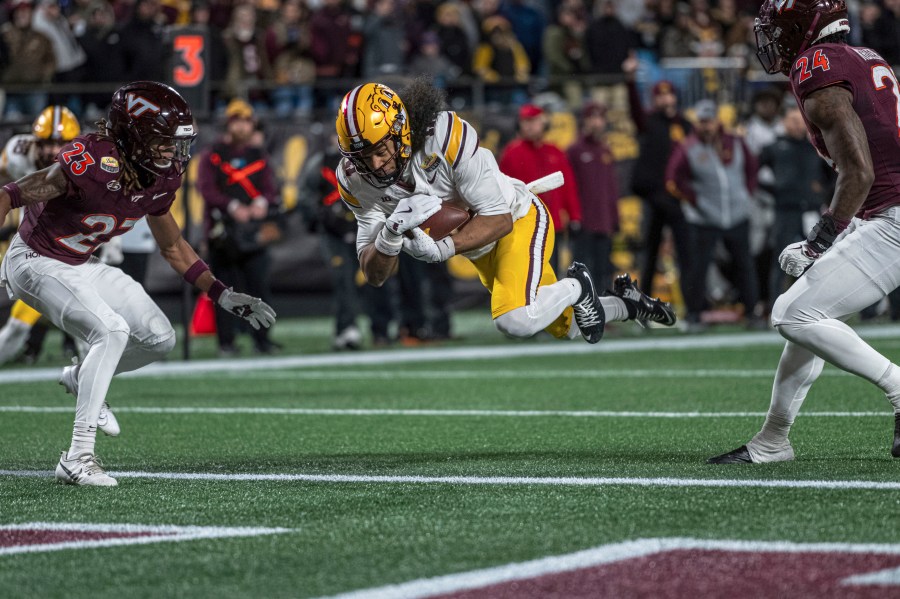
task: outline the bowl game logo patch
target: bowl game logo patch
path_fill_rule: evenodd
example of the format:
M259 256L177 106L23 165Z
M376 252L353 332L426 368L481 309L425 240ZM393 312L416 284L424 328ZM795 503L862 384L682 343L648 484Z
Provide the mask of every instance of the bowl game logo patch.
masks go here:
M106 156L101 159L100 165L102 170L114 174L119 172L120 168L119 163L117 159L111 156Z
M427 174L439 167L439 159L437 153L433 153L422 163L421 167Z

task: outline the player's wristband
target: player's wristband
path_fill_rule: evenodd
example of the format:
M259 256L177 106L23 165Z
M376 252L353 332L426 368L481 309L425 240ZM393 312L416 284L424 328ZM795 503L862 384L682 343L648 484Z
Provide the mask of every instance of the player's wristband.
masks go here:
M440 254L441 262L444 262L456 254L455 241L449 236L438 241L436 245Z
M826 211L810 232L807 239L807 243L811 247L820 255L830 248L836 239L850 224L850 220L836 219L830 211Z
M207 292L208 295L213 302L217 304L221 296L228 288L224 283L217 279L212 283L212 284Z
M211 269L209 267L203 260L199 259L183 274L183 278L188 284L195 285L200 276Z
M12 210L24 206L21 195L21 190L15 182L10 182L3 186L4 189L10 197L11 205Z
M403 236L392 233L385 226L376 237L374 244L377 251L388 256L397 256L401 251L403 243Z

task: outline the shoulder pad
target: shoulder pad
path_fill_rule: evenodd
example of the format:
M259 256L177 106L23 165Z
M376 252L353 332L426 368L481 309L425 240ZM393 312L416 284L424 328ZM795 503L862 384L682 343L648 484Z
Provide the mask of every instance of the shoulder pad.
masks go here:
M86 179L103 183L119 178L122 166L118 150L113 142L108 139L95 134L90 134L77 137L62 148L56 159L69 179L77 186L80 180Z
M454 112L450 111L440 112L435 122L433 138L433 145L429 147L429 151L437 151L442 155L449 166L454 169L473 155L479 146L478 136L474 128Z
M824 44L810 47L795 60L790 73L791 85L796 96L801 100L814 91L833 85L840 85L852 91L859 81L864 79L868 81L871 76L869 69L865 64L866 59L851 46L844 44Z
M361 204L351 191L352 183L355 178L356 170L350 160L342 159L337 171L337 185L339 194L342 200L350 207L361 208Z

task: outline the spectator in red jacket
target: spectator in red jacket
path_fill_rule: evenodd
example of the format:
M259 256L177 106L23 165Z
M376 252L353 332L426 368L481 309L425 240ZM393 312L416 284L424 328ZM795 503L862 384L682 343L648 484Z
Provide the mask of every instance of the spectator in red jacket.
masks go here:
M614 156L602 138L607 128L606 105L589 101L582 109L582 125L581 136L566 152L572 168L581 208L581 230L574 238L574 257L585 264L594 275L600 288L611 288L614 270L610 257L612 250L612 238L619 228L619 214L618 209L619 189Z
M519 111L518 137L504 148L499 163L500 170L507 175L527 183L557 171L562 171L566 183L560 188L540 195L546 205L554 224L557 242L551 262L555 267L564 270L564 265L558 264L560 242L564 239L561 235L571 227L580 228L581 210L573 172L566 154L556 146L543 140L549 125L547 117L542 108L532 104L524 104Z

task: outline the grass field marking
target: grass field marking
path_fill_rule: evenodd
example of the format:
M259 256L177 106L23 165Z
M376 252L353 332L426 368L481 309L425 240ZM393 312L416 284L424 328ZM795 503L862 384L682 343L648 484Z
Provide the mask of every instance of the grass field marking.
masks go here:
M719 479L659 477L542 477L373 475L278 473L210 473L127 471L114 471L109 473L112 477L123 478L227 482L300 482L323 483L400 484L437 484L485 486L574 486L598 487L611 486L725 488L781 488L827 490L877 490L900 491L900 482L858 480L746 479ZM52 477L52 471L34 470L0 470L0 476L25 477ZM710 467L710 471L722 471L721 467Z
M248 407L205 407L116 406L115 413L189 415L191 414L240 415L359 416L463 417L504 417L508 418L555 417L582 418L650 418L677 419L766 417L767 412L708 412L686 411L663 412L571 410L494 410L472 409L390 409L368 408L270 408ZM857 412L823 411L803 413L803 417L849 418L871 417L886 418L893 414L889 411L877 412L873 411ZM0 413L71 413L74 408L63 406L0 406Z
M900 553L900 544L804 543L781 541L712 540L686 538L655 538L614 543L563 555L550 556L528 561L431 578L427 578L335 595L330 599L410 599L423 598L481 588L492 585L582 569L674 550L707 550L753 552L875 553L896 555Z
M892 568L884 570L851 576L842 581L842 585L850 586L853 585L873 585L900 586L900 568Z
M161 542L178 542L203 539L258 536L293 532L293 529L279 528L186 526L119 524L32 522L20 524L0 524L0 538L4 531L26 531L30 530L113 533L136 534L149 534L154 536L147 536L124 538L96 539L84 541L70 541L54 543L0 547L0 556L13 554L45 552L72 549L79 549L156 543Z
M556 378L581 379L640 378L646 377L663 378L756 378L773 379L774 369L627 369L569 370L550 369L542 370L456 370L382 371L361 370L340 372L339 376L341 380L485 380L491 379L544 380ZM237 371L219 374L223 378L243 380L254 379L279 380L335 380L335 370L260 370L256 371ZM848 377L853 375L833 368L824 370L821 376L832 377ZM209 373L161 374L156 378L181 377L206 377Z
M568 343L513 343L484 347L440 348L423 348L383 351L370 351L351 354L326 354L306 356L291 356L230 360L200 360L188 362L169 362L152 364L137 371L122 374L127 377L154 377L162 375L282 369L373 365L500 359L596 353L618 353L653 350L680 351L699 349L716 349L781 345L785 342L776 332L761 332L699 336L656 337L651 334L638 339L618 339L592 345L578 342ZM0 371L0 384L57 380L60 368L42 368L38 369L12 369ZM872 325L855 329L864 339L888 339L900 337L900 325Z

